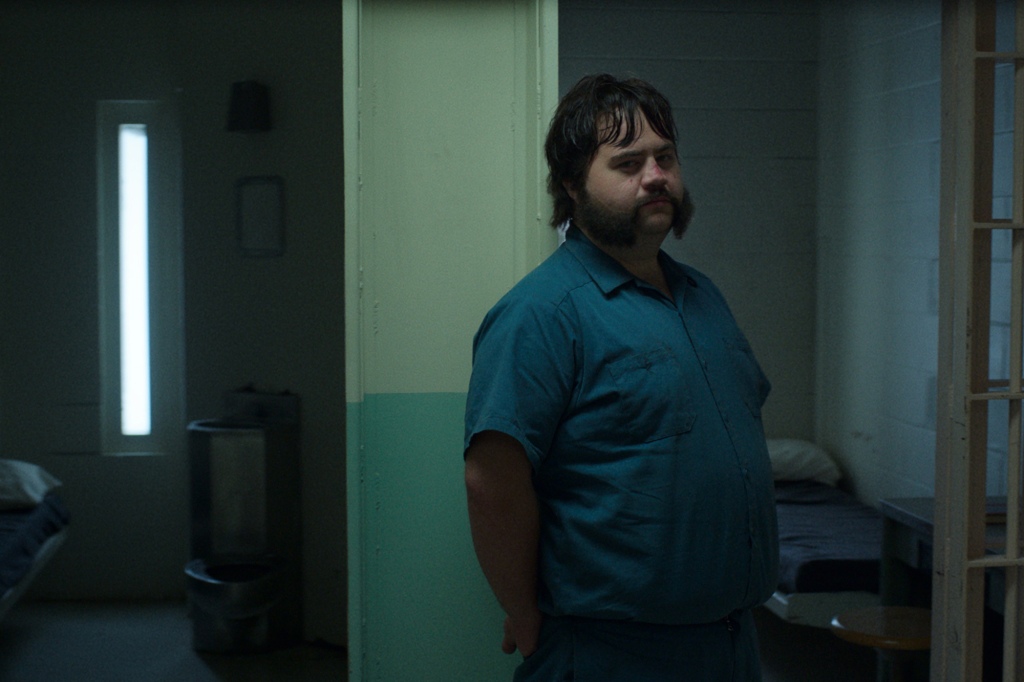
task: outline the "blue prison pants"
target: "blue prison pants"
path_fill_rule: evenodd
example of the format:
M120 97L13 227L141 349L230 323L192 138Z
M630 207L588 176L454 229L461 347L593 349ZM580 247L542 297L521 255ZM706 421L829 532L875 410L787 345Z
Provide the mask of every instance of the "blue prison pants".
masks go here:
M697 625L661 625L635 622L602 620L574 617L546 617L541 633L539 649L517 668L513 682L761 682L761 673L757 638L753 618L748 610L720 622Z

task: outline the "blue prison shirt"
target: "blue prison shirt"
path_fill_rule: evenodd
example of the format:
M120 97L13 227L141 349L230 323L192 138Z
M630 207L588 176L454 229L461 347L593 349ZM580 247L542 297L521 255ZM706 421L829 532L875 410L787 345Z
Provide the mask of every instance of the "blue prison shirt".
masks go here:
M532 465L541 518L539 599L541 611L549 614L666 624L709 623L766 601L777 583L778 547L772 476L760 413L770 386L720 292L706 276L660 252L659 258L675 302L633 275L572 227L564 244L512 289L487 314L474 339L473 371L467 399L465 448L476 434L489 430L504 432L521 442Z

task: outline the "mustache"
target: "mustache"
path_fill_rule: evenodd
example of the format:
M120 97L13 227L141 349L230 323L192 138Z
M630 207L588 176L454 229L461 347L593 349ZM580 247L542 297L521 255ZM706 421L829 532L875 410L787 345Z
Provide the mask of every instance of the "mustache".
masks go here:
M635 209L639 209L646 205L665 200L669 201L677 210L680 206L680 201L671 195L666 191L662 190L657 193L641 200L638 200L635 204Z
M637 202L637 208L660 201L667 200L674 205L678 205L680 201L663 189L658 191L658 193L647 198Z
M666 190L659 190L657 193L636 202L635 207L637 209L654 202L665 200L669 201L677 210L687 211L692 212L693 205L690 193L688 189L684 189L681 199L674 196Z
M694 214L695 208L689 189L684 187L682 197L678 198L663 190L659 190L656 194L636 202L633 213L634 217L638 216L641 208L646 205L656 201L667 200L674 207L674 213L672 230L676 238L681 238L688 227Z

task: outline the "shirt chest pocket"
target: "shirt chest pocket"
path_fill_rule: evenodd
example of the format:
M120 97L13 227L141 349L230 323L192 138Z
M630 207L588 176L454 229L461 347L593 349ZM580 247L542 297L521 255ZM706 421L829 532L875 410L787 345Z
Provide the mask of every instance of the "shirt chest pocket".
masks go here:
M696 417L695 408L680 361L666 348L655 348L619 359L607 364L608 388L606 408L611 415L608 421L608 427L620 429L620 436L632 442L649 442L689 432L692 428Z

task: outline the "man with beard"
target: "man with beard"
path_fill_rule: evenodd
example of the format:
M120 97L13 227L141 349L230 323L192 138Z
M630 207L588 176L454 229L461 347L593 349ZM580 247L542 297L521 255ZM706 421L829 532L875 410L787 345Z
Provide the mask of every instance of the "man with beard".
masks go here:
M719 291L706 276L672 259L659 248L670 231L681 238L693 213L676 154L676 131L669 102L648 83L602 75L583 78L559 103L545 144L556 226L570 220L565 243L499 301L485 318L474 340L474 361L466 411L465 472L472 537L482 570L506 614L503 650L522 654L516 681L637 682L761 680L760 663L750 609L768 599L776 585L777 543L771 472L760 414L770 387Z

